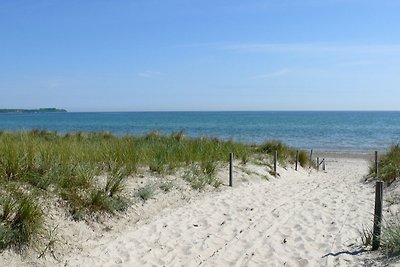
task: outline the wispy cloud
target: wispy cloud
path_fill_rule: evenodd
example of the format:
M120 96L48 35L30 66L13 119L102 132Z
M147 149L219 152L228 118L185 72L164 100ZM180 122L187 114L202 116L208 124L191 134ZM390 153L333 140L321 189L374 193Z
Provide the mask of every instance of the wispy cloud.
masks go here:
M263 74L256 75L251 77L251 79L262 79L273 78L283 76L291 72L290 71L289 69L282 69L280 70L279 70Z
M216 48L226 50L241 52L275 53L280 53L278 52L287 53L400 53L400 44L342 44L320 43L238 43L234 44L220 44L216 45Z
M372 65L373 63L372 61L368 60L359 60L361 61L356 61L344 62L340 64L339 65L339 66L344 67L350 67L365 66Z
M162 75L162 73L158 71L146 71L138 73L137 72L137 76L138 76L142 78L153 78L158 77Z
M65 82L58 80L49 80L47 83L48 88L53 89L57 89L63 86L64 84L65 86Z
M69 87L75 84L78 81L74 78L70 77L52 77L54 78L50 78L42 82L45 88L52 90L56 90L64 88Z

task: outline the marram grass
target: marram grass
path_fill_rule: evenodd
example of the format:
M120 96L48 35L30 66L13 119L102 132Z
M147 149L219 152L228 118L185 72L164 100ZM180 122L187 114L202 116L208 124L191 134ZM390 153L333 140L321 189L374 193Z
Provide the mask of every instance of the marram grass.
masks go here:
M254 146L211 138L185 138L183 132L174 133L168 136L155 132L142 136L126 136L118 137L108 133L85 133L81 132L64 134L38 130L33 130L28 132L0 132L0 192L3 197L0 202L1 217L0 228L0 249L11 248L21 248L29 244L36 238L43 227L43 213L36 199L49 193L53 194L63 201L72 218L76 220L90 219L91 215L101 212L113 213L125 210L131 203L124 195L126 178L146 167L150 171L162 175L175 172L179 168L187 169L183 178L195 189L201 189L208 185L217 187L222 183L214 177L217 167L227 165L230 151L234 153L236 158L240 160L242 164L246 164L252 155L262 153L271 154L274 149L278 150L280 162L294 161L295 150L279 142L269 142L258 148ZM151 197L154 190L140 189L137 196L144 201ZM10 196L15 188L24 188L18 198ZM300 163L304 167L308 159L306 153L301 152ZM105 185L100 186L97 180L99 176L106 177ZM170 190L169 186L165 186L164 192Z
M391 147L388 152L379 159L378 166L378 171L379 179L380 179L386 182L391 183L393 182L400 177L400 144L396 144ZM370 167L370 174L371 176L375 176L375 170L374 163L372 163Z
M390 184L397 180L400 176L400 144L395 144L397 145L392 145L388 152L381 157L378 162L378 178ZM390 257L400 257L400 230L399 215L389 218L383 226L381 241L381 250L385 253ZM375 171L374 162L372 162L370 168L370 174L373 178L376 176ZM395 197L389 201L395 203L399 200Z
M382 230L381 247L382 250L390 257L396 257L400 256L400 223L399 219L400 219L399 215L392 217L389 221L387 221Z
M276 150L278 155L278 160L281 164L285 164L288 162L292 163L295 162L296 158L296 149L293 148L285 144L278 140L271 140L264 143L257 148L257 151L261 153L266 153L273 157L274 154ZM309 161L309 157L307 153L303 150L299 150L299 163L302 167L306 167Z
M9 189L6 194L3 190L0 202L1 209L0 212L0 249L12 248L19 251L30 245L41 233L43 229L44 216L43 213L34 197L25 193L18 189L12 188L14 189Z

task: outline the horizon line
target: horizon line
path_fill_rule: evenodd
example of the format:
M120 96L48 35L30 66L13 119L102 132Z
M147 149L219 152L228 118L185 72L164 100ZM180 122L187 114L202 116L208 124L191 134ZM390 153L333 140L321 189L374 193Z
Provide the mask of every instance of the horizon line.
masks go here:
M400 109L396 110L373 109L369 110L365 109L355 110L347 110L343 109L333 110L335 109L329 110L320 110L316 109L302 110L301 109L297 110L272 110L274 109L268 110L118 110L110 110L98 111L100 110L94 111L69 111L66 109L68 113L121 113L126 112L147 113L168 112L172 113L183 112L400 112Z

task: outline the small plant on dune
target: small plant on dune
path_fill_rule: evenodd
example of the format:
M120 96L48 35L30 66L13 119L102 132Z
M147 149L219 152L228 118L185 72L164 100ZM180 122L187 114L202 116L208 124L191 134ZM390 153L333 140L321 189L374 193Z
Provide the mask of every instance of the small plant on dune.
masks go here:
M204 188L206 185L210 185L216 188L220 186L222 182L214 176L216 168L216 165L212 162L203 162L201 165L197 164L192 164L190 168L184 173L183 178L190 183L191 187L196 190L200 190Z
M298 157L300 165L301 166L304 168L304 167L308 167L309 162L309 158L308 154L304 151L299 151L299 159Z
M381 241L381 248L391 257L395 257L400 255L400 219L398 215L385 223L387 224L383 227Z
M217 167L215 162L210 160L202 161L200 165L203 173L204 174L207 176L212 176L214 175L216 171L216 167Z
M144 202L151 198L155 195L155 190L154 186L150 185L147 185L143 187L138 189L135 195L136 197L140 198Z
M106 212L113 213L116 211L122 211L126 210L130 202L123 196L121 194L125 188L124 180L126 177L126 170L123 168L114 168L107 176L107 180L104 188L97 188L91 182L81 187L81 190L70 190L68 187L62 194L63 198L70 204L70 212L75 220L80 220L85 219L86 215L104 211ZM93 177L88 175L89 181L92 181Z
M127 176L127 174L126 169L122 168L115 170L110 174L107 176L107 180L105 188L105 193L110 197L112 197L120 193L122 193L125 188L125 184L124 181Z
M394 193L392 195L388 196L385 200L389 205L389 206L391 205L400 204L400 195L398 195Z
M371 229L372 228L366 227L364 226L360 232L361 240L361 241L364 246L368 246L372 244L373 233Z
M163 183L159 185L159 187L162 191L166 193L166 192L170 192L175 186L173 182L171 181L167 181L169 182L163 182Z
M113 213L116 211L124 211L126 210L128 206L128 202L125 198L118 196L111 197L107 195L104 191L105 190L93 190L90 195L88 206L89 210L90 213L94 213L104 211L109 213Z
M96 172L95 168L88 166L87 166L80 164L81 165L73 166L65 166L60 175L59 186L62 188L67 189L71 189L73 190L79 188L88 188L91 186L92 180L96 173Z
M44 228L44 220L43 213L39 206L36 204L36 200L31 196L23 194L17 190L12 190L8 195L1 199L1 208L2 206L0 218L0 249L12 248L20 251L28 246L39 237Z
M127 176L125 168L122 168L114 171L107 176L107 181L104 190L96 190L92 191L90 198L91 211L105 211L113 213L116 211L125 211L129 204L129 200L120 194L125 190L125 185L124 181Z
M160 174L164 174L166 171L167 165L166 167L167 161L167 157L166 153L165 148L162 150L155 151L155 154L150 158L149 163L149 170L156 173Z
M61 190L59 194L63 200L67 202L68 206L68 210L74 220L77 221L83 220L86 214L86 205L87 201L85 196L86 195L81 192L81 190L74 190L70 188L62 190Z
M108 211L108 201L106 193L102 190L93 190L90 194L89 203L89 207L90 211L95 212L101 211L103 210Z
M84 165L79 165L75 167L73 166L64 166L64 167L59 175L60 177L58 183L59 190L59 194L62 199L66 201L69 207L69 211L72 216L74 220L81 220L85 217L87 208L88 199L88 195L92 187L92 182L95 175L95 170Z
M398 215L397 215L392 218L386 221L382 226L382 232L380 240L380 249L389 257L396 257L400 255L400 219ZM360 231L361 240L363 245L368 246L372 245L373 237L373 232L371 228L367 227L363 227L362 231Z
M245 152L241 155L241 163L244 165L248 163L250 158L249 155L249 153Z
M38 257L39 258L45 258L47 253L50 252L53 257L53 258L57 260L56 256L54 254L54 249L55 245L59 240L56 238L57 234L58 225L55 226L55 227L49 230L45 233L44 238L46 241L43 246L44 247L40 248L40 253Z
M153 172L160 174L164 174L166 170L165 160L164 162L163 160L158 158L154 158L149 164L149 169L152 173Z

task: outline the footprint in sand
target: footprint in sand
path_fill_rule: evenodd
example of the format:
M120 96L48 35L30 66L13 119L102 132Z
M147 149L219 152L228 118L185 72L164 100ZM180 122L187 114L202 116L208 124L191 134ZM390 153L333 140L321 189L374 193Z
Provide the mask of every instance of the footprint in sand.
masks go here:
M295 230L297 231L301 231L303 228L300 224L296 224L294 227Z
M310 262L306 259L302 259L298 260L298 262L299 266L298 264L299 267L307 266L309 263Z

